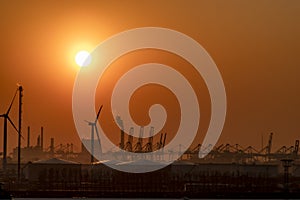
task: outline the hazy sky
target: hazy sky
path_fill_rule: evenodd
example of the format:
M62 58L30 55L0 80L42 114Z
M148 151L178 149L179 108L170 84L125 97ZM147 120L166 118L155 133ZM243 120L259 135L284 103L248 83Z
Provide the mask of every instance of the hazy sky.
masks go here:
M31 144L35 145L40 126L45 126L45 146L49 145L50 137L55 137L56 144L73 142L78 150L80 145L72 117L72 90L78 68L73 60L77 51L82 49L91 50L104 40L119 32L138 27L153 26L169 28L179 31L195 39L208 51L220 70L226 89L228 104L228 110L224 129L218 143L238 143L245 147L251 145L261 149L261 138L263 134L265 143L270 132L274 132L274 149L278 148L282 145L293 145L295 140L300 138L300 56L300 2L296 0L265 0L191 1L48 1L11 1L1 0L0 5L0 62L0 114L5 112L16 89L16 83L21 83L24 88L24 108L23 133L26 137L26 128L29 124L33 130ZM170 64L179 64L166 55L145 51L137 60L132 54L130 58L122 58L111 70L113 75L107 72L107 77L99 87L98 93L106 97L103 99L96 99L97 105L109 103L105 92L109 93L109 89L117 78L132 63L146 62L154 58ZM14 147L17 142L16 134L9 128L9 144ZM108 117L110 110L105 110L99 121L109 125ZM165 100L149 89L151 97L148 102ZM17 125L17 104L15 104L10 116ZM3 119L0 119L0 147L2 152L2 137ZM118 143L119 135L113 128L111 138ZM209 106L204 106L204 112L209 111ZM179 120L174 115L172 120ZM122 66L119 71L117 66ZM202 101L207 104L207 99ZM136 103L139 108L140 103Z

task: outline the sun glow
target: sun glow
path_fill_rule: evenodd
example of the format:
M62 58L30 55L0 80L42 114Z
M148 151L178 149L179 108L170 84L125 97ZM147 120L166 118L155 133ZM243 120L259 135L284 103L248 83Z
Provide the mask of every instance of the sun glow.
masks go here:
M77 65L81 67L85 67L89 65L90 65L90 64L92 60L91 54L88 51L82 50L78 52L75 57L75 61Z

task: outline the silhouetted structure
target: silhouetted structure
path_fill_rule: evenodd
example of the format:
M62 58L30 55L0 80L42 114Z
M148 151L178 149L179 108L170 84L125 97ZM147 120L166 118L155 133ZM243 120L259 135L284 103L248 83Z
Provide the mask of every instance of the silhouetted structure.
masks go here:
M16 127L10 118L9 115L11 109L13 104L18 91L20 88L17 89L15 93L7 111L7 112L1 115L0 116L4 118L3 133L3 159L2 164L4 172L6 170L7 160L7 126L8 120L10 123L13 127L19 134L20 137L20 131ZM20 146L19 144L18 146ZM21 96L20 97L21 99ZM19 120L20 122L20 119ZM20 126L19 127L20 129Z
M91 126L91 163L95 162L94 161L94 156L92 155L96 155L94 153L94 147L95 143L94 136L94 132L96 131L97 138L98 140L100 152L101 150L102 149L101 147L101 143L97 127L98 118L99 118L101 111L103 106L101 104L101 107L100 107L95 120L94 122L85 121ZM100 157L102 153L103 152L101 152L100 153Z

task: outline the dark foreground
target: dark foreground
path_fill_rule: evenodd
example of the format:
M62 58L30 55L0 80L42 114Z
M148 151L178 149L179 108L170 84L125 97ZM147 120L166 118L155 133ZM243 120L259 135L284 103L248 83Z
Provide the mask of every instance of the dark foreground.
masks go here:
M137 199L144 198L169 198L182 199L180 198L189 199L194 199L192 198L200 199L204 198L205 199L209 198L216 199L300 199L300 193L237 193L230 191L223 193L191 193L181 192L163 193L141 192L123 192L119 193L111 192L82 191L81 191L11 191L12 196L18 198L46 198L44 197L51 198L139 198Z
M146 173L127 173L114 170L102 164L92 165L64 164L52 164L34 163L26 166L23 171L24 176L22 176L20 182L15 178L8 177L4 182L4 189L17 198L71 198L75 197L96 198L152 198L199 199L203 198L222 199L286 199L300 199L300 184L299 167L295 165L291 173L282 173L278 165L262 164L238 164L234 163L222 164L193 164L175 163L160 170Z

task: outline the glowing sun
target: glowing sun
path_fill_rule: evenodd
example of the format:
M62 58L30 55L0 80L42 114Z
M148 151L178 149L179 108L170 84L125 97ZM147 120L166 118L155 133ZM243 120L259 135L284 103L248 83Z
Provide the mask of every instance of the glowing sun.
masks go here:
M83 67L88 66L91 62L92 58L90 53L88 51L82 50L78 52L75 57L75 61L78 66Z

